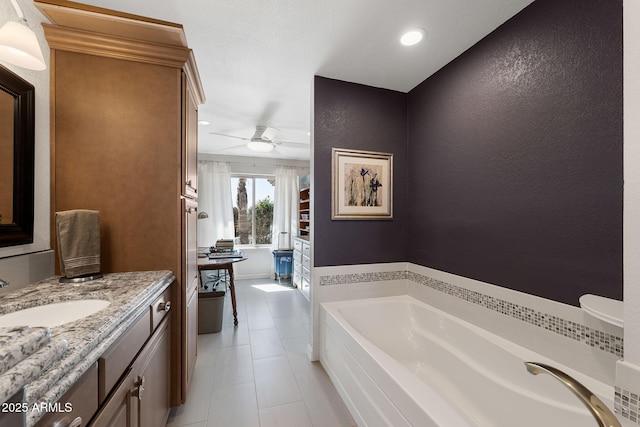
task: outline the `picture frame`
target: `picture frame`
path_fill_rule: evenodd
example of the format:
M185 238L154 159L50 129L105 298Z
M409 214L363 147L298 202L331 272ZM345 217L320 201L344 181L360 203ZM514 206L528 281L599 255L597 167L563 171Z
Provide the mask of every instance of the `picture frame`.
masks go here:
M358 150L332 148L332 220L389 220L393 218L393 154Z

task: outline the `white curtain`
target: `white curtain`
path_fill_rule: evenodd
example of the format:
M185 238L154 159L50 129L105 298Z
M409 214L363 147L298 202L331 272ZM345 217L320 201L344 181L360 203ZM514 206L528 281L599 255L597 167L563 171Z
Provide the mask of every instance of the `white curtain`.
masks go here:
M233 239L235 235L233 217L233 204L231 192L231 172L229 163L221 162L199 161L198 166L198 211L200 216L204 211L209 218L199 219L197 229L198 235L197 240L198 246L203 247L214 246L217 239Z
M274 202L274 210L272 244L275 249L279 249L292 248L291 237L296 235L297 231L297 222L299 202L299 195L297 171L295 167L278 166L276 172ZM284 241L280 238L282 232L287 234L283 235ZM279 241L281 244L279 248Z

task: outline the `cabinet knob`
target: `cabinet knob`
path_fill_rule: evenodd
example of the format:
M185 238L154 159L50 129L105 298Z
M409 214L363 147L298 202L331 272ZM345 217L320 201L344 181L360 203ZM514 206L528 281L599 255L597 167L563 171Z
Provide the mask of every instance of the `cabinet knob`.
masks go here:
M162 311L167 312L170 310L171 306L171 302L169 301L165 302L163 302L158 305L158 311Z
M138 398L139 401L143 400L142 399L142 393L144 390L144 385L145 379L143 375L142 377L138 377L134 384L135 387L132 393L133 396Z

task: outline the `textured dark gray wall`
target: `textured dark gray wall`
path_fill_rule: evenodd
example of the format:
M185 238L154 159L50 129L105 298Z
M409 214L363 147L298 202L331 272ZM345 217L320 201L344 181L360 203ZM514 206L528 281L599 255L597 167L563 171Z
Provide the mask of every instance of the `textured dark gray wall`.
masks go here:
M580 294L591 293L622 299L622 9L621 0L581 0L537 1L511 20L408 94L410 227L421 239L412 240L409 261L575 305Z
M407 198L406 143L406 94L393 91L369 87L316 76L314 83L314 199L315 206L314 215L314 262L316 266L323 266L406 261ZM394 170L393 221L375 221L331 220L331 148L344 148L394 153Z
M359 138L361 129L387 128L386 99L376 97L381 90L316 78L315 127L316 231L315 254L316 266L403 260L563 302L576 305L581 294L590 293L622 299L622 2L618 0L538 0L406 95L407 151L394 166L407 171L407 190L396 181L395 194L399 192L407 203L396 224L375 222L356 224L330 221L330 146L397 152L374 138ZM367 236L365 243L380 252L365 256L354 250L354 236ZM401 148L400 129L393 129L398 136L397 145ZM401 118L394 115L392 121L400 126ZM326 216L318 210L326 203Z

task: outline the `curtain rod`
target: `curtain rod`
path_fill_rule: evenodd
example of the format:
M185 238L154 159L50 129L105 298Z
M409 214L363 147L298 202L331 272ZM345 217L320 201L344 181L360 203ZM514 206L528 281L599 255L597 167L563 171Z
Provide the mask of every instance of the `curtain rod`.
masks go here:
M198 162L218 162L227 163L231 165L236 165L259 166L271 166L269 167L277 166L281 166L292 167L298 169L307 169L311 167L309 166L290 165L284 164L276 164L249 162L224 161L222 160L209 160L206 159L202 160L198 160Z

